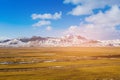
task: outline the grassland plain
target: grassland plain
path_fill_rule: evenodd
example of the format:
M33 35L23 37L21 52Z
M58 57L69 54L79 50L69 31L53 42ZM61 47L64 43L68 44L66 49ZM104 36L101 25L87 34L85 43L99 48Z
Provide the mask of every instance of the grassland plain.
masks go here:
M0 51L0 80L120 80L120 48L118 47L100 47L98 48L94 47L90 48L84 47L85 48L75 47L65 47L59 48L61 47L57 47L51 48L53 47L49 48L1 48Z

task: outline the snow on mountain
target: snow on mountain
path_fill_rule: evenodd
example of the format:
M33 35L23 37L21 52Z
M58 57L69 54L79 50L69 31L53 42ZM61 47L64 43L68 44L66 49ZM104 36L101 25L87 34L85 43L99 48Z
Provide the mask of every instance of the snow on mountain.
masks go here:
M100 41L103 47L104 46L111 46L120 47L120 39L115 39L117 40L106 40Z
M17 47L22 46L20 47L25 46L25 43L21 41L18 39L10 39L12 40L8 40L0 41L0 47Z
M47 37L46 38L34 36L31 38L25 38L13 39L1 40L0 43L0 47L109 47L107 46L111 47L109 46L114 47L120 47L120 42L119 38L118 40L90 40L86 38L79 35L67 35L59 38Z

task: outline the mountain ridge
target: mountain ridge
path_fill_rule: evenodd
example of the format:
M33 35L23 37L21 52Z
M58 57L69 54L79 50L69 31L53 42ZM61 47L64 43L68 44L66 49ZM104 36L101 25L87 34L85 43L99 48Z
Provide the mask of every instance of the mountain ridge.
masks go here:
M46 37L34 36L30 38L17 38L11 39L1 40L0 43L0 47L120 47L120 39L116 40L94 40L88 39L79 35L65 35L67 36L58 37L60 38L52 37Z

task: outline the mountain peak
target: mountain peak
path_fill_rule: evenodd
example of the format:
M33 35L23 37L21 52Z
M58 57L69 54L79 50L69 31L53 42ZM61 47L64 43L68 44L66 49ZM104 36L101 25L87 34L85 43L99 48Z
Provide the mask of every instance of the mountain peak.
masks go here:
M87 47L92 47L90 46L94 47L98 47L113 46L117 47L119 46L120 48L120 40L108 40L104 41L100 40L99 41L95 40L90 40L86 38L79 35L66 35L60 38L52 37L46 37L34 36L30 38L26 38L12 39L8 39L0 41L0 47L57 47L55 46L62 47L71 46L71 47L75 46L73 47L77 46L82 47L80 46Z

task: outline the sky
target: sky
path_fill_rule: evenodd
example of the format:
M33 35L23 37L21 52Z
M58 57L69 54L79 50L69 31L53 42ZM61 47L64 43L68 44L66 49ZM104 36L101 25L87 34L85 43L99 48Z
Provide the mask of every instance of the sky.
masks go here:
M86 37L90 39L104 40L113 39L120 39L120 0L0 0L0 39L12 38L29 37L35 36L50 37L58 37L70 34L75 35L80 35Z

